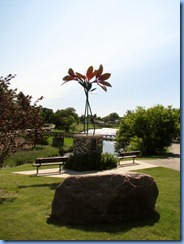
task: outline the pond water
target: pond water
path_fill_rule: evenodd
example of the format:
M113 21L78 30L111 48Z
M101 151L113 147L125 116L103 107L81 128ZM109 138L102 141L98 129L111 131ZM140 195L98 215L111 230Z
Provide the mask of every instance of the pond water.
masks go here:
M109 128L103 128L101 129L97 129L95 130L95 134L105 135L116 136L117 130L119 129ZM103 153L107 152L108 153L114 154L115 153L114 142L115 141L108 141L104 140L103 143ZM89 134L93 134L93 129L91 129L89 130L88 131Z
M108 135L116 136L116 134L118 130L119 129L111 128L103 128L99 129L95 129L95 130L95 134ZM89 135L90 134L93 134L94 129L93 131L93 129L92 129L88 130Z
M103 141L103 153L107 152L108 153L114 154L115 152L114 141Z

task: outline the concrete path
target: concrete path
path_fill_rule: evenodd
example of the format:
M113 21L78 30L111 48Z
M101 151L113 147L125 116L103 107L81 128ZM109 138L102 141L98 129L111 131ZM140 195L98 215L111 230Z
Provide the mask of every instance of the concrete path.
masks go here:
M167 159L161 159L147 160L143 160L143 162L145 162L158 166L160 166L173 169L180 171L180 144L178 143L174 143L170 148L170 152L174 154L173 155L172 157L168 157Z
M161 166L162 167L170 168L175 170L180 171L180 144L173 144L171 148L171 152L174 153L173 157L172 157L165 159L144 160L135 160L134 164L129 161L122 160L119 167L118 168L110 170L100 171L88 171L80 172L66 169L62 170L61 174L58 173L58 168L50 169L40 169L39 172L38 176L52 177L59 178L65 178L70 176L79 175L101 175L109 173L124 173L129 171L133 171L137 170L142 169L152 168ZM27 175L34 175L36 174L36 170L29 170L31 171L14 172L12 173Z
M62 170L61 174L58 173L58 168L50 169L40 169L39 172L38 176L52 177L59 178L65 178L70 176L79 175L101 175L109 173L122 173L127 172L133 170L143 169L148 168L158 167L159 166L148 163L136 160L134 164L129 161L123 161L118 168L109 170L99 171L81 171L83 172L71 170L65 169ZM28 171L14 172L13 173L26 175L30 175L34 176L36 174L36 170L32 170Z

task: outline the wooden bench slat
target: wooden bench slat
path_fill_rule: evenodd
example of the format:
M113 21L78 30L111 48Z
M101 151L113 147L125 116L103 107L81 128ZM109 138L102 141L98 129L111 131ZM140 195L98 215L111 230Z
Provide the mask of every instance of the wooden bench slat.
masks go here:
M61 162L62 163L55 162L51 162L53 163L43 163L39 164L41 163L37 163L31 164L36 167L39 166L45 166L58 165L62 165L65 163Z
M138 156L136 155L133 155L129 156L122 156L122 158L134 158Z
M62 160L64 158L68 158L68 156L58 156L56 157L50 157L38 158L36 159L43 160L58 160L58 159Z
M140 152L141 151L131 151L127 152L120 152L120 154L117 158L121 160L121 159L132 158L133 159L133 163L134 163L134 159L137 157Z
M137 155L141 152L139 151L132 151L128 152L121 152L120 155L122 156L126 156Z
M36 159L36 163L40 163L55 162L64 162L69 158L66 156L62 156L64 157L57 157L43 158L38 158Z

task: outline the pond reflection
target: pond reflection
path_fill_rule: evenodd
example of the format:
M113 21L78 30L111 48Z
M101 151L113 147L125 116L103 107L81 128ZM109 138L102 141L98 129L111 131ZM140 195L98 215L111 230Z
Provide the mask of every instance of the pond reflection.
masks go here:
M97 129L95 130L95 134L100 134L106 136L113 136L115 137L118 130L119 129L111 128L103 128L101 129ZM115 141L108 141L104 140L103 143L103 153L107 152L108 153L114 154L115 153L114 142ZM88 131L89 134L93 134L93 129L91 129L89 130Z

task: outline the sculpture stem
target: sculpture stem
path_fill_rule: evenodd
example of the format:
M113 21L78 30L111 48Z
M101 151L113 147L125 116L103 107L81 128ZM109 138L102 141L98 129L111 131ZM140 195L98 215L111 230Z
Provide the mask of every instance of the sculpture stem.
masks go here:
M89 94L87 93L90 93L86 90L83 91L85 91L86 99L85 107L84 123L84 133L85 131L88 136L89 122L89 111L92 119L93 127L93 136L95 133L95 123L92 112L91 107L89 101ZM86 122L85 120L86 118L87 120Z

